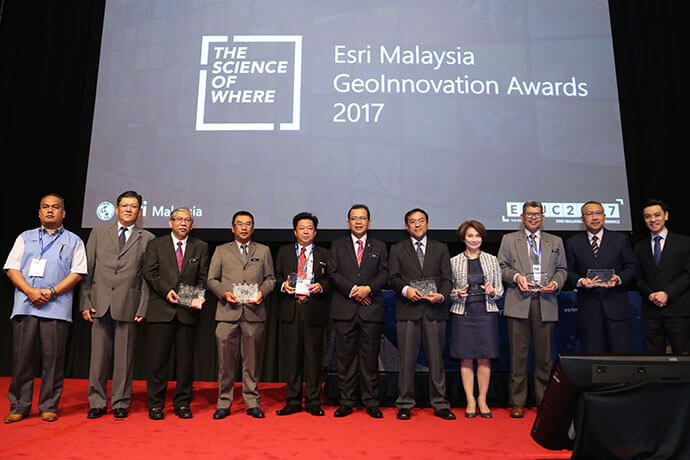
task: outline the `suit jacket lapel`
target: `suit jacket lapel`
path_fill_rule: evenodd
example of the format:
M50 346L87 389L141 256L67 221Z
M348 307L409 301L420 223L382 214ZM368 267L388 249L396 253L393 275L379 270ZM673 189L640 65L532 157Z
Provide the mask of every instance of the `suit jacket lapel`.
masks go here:
M417 256L416 248L415 248L411 239L408 237L405 246L409 256L419 271L420 275L422 273L423 269L422 265L421 265ZM427 242L425 254L425 259L429 252L429 241L427 238Z
M532 264L530 260L530 257L528 252L529 248L524 231L520 231L518 236L515 242L515 249L518 259L522 273L527 273L532 272Z
M121 255L125 254L135 243L141 236L141 228L137 226L134 226L131 231L131 234L127 240L120 254ZM116 247L120 248L119 247L119 240ZM117 235L117 229L116 232Z
M544 267L550 267L551 249L552 249L551 242L545 238L544 232L542 230L540 240L540 249L541 257L540 264L542 268L542 272L545 273Z

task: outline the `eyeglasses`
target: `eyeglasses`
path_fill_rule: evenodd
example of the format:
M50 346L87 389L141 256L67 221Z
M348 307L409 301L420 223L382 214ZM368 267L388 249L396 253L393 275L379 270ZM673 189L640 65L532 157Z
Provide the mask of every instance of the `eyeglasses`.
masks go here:
M543 214L539 212L526 212L528 213L524 213L524 216L531 219L534 218L538 218L542 217Z
M232 225L239 227L246 227L248 228L253 226L253 223L251 222L236 222Z
M354 221L367 221L368 219L368 217L364 216L352 216L351 218L350 216L350 221L356 222Z
M583 218L584 216L588 217L595 216L599 216L603 215L603 212L601 210L597 210L595 211L590 211L583 213Z
M177 223L183 223L181 222L187 223L191 223L193 219L189 218L176 217L172 219L172 220Z
M425 218L422 218L418 219L412 219L408 220L408 223L412 225L414 225L418 223L424 225L422 224L426 223L426 219Z

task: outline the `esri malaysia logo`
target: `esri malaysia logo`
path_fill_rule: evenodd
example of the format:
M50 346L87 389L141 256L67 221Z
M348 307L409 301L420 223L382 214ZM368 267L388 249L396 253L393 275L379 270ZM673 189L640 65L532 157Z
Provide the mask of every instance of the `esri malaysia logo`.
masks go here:
M108 221L114 216L115 212L115 206L111 202L107 201L103 201L97 206L96 211L97 216L100 220L104 221Z
M229 36L202 35L196 122L196 131L296 131L300 130L302 46L302 35L235 35L229 43Z

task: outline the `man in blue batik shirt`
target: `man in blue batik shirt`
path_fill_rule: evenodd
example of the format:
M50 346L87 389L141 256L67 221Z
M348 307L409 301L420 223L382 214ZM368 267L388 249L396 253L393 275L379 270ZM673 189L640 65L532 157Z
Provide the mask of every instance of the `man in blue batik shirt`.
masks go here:
M62 223L65 216L64 200L59 195L49 194L41 199L38 215L42 226L24 232L17 238L4 267L7 275L15 287L14 303L11 318L13 330L13 358L12 379L8 394L11 405L10 414L4 419L5 423L17 422L30 414L33 393L34 361L36 350L40 343L42 360L41 384L38 405L42 420L49 422L57 420L57 408L62 391L64 376L64 359L72 309L72 290L87 272L86 254L83 242L78 236L64 229Z

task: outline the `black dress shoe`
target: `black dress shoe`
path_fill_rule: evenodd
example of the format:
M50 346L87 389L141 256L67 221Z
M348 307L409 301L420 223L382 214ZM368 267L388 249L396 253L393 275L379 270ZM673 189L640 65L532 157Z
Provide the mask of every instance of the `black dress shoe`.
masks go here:
M214 419L218 420L223 419L229 415L230 411L229 409L217 408L215 412L213 414L213 419Z
M193 415L191 410L190 407L186 406L181 406L174 409L174 412L177 417L184 419L191 419Z
M368 415L372 417L373 418L383 418L383 414L382 413L378 407L368 407L366 410Z
M87 418L90 419L94 419L99 418L106 414L108 409L104 408L92 408L88 411Z
M445 408L437 411L435 411L435 416L436 416L445 420L454 420L457 418L456 417L449 409Z
M312 407L307 407L306 410L307 412L314 416L323 416L326 414L320 406L310 406Z
M334 413L334 417L338 417L338 418L347 416L353 413L351 412L353 411L351 407L344 406L340 406Z
M396 417L400 420L410 420L411 418L411 410L402 408L400 409L399 409Z
M149 418L153 420L160 420L164 419L164 415L163 408L159 407L154 407L149 409Z
M476 416L476 412L470 412L466 411L465 413L465 417L469 419L477 417Z
M490 410L489 412L480 412L480 416L483 418L492 418L492 414Z
M290 415L296 413L301 412L301 407L297 406L286 406L276 411L276 414L280 416Z
M264 413L261 409L260 407L256 407L248 409L247 410L247 415L251 416L255 418L259 418L260 419L265 418L265 414Z
M128 417L128 409L126 408L119 408L117 409L113 409L113 413L115 418L119 419L123 419Z

